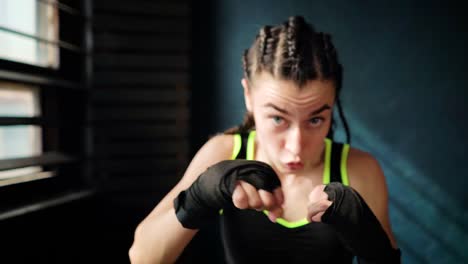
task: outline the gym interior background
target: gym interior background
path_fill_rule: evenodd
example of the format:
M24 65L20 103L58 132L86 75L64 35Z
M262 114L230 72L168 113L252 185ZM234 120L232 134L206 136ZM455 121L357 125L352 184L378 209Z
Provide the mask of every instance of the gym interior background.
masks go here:
M403 263L468 263L468 207L466 150L468 146L467 67L468 26L463 8L454 1L326 1L280 1L252 0L247 2L233 1L146 0L122 1L98 0L28 1L0 0L0 263L128 263L128 252L136 226L180 178L194 153L212 135L241 122L244 111L241 85L241 54L250 44L260 25L280 23L291 15L303 15L320 30L331 32L345 69L342 102L351 130L353 145L375 154L384 169L390 194L390 213L393 230L403 253ZM202 231L184 253L179 262L191 263L197 260L218 262L223 258L214 222L213 229ZM337 137L344 139L340 128Z

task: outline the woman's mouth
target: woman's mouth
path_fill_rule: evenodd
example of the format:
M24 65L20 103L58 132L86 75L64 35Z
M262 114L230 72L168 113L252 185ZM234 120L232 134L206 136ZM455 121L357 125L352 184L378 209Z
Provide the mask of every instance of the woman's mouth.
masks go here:
M286 163L286 167L291 171L294 171L302 169L304 166L305 165L301 162L288 162L290 163Z

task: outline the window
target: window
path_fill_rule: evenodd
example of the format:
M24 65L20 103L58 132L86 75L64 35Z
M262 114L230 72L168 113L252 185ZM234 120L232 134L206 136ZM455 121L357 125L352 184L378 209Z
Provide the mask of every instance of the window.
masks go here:
M0 0L0 57L6 59L45 67L58 68L59 64L59 50L56 44L58 41L58 11L56 6L34 0Z
M41 154L41 150L40 127L32 125L16 125L14 126L8 126L0 127L0 159L37 155ZM38 106L39 100L36 87L22 85L4 82L0 82L0 116L9 117L20 117L28 118L37 117L40 115Z
M0 0L0 215L8 208L13 208L50 197L64 195L74 191L81 192L85 188L90 188L90 167L86 157L88 142L86 110L90 83L91 48L89 38L91 30L90 1L84 0Z
M41 127L34 125L13 125L9 126L0 126L0 159L8 159L32 156L38 156L42 154ZM23 85L5 82L0 82L0 116L22 118L31 118L40 116L39 105L39 100L37 87ZM43 169L39 166L29 166L29 167L0 171L0 186L17 182L26 179L30 180L32 174L40 172Z

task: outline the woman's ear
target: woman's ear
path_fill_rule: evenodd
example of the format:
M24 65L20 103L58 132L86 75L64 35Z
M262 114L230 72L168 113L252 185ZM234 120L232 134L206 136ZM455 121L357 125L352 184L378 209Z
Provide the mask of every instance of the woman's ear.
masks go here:
M244 92L244 96L246 107L248 112L252 112L252 105L251 94L251 90L249 86L249 82L244 78L242 78L241 83L243 87Z

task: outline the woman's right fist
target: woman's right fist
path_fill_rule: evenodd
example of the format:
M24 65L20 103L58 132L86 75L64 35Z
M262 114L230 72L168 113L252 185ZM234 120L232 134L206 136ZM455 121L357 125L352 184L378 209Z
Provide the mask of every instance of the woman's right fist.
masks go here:
M272 192L256 188L252 185L248 183L240 180L234 190L232 198L234 206L240 209L268 210L269 212L268 217L272 222L276 222L276 218L281 217L283 212L282 205L284 200L282 191L281 187L275 188Z
M178 219L184 227L192 229L199 229L205 220L217 214L219 210L230 203L233 203L234 198L239 201L238 205L245 208L271 208L276 210L272 217L277 216L278 209L277 207L279 194L275 194L280 186L280 182L274 170L267 164L263 162L250 160L225 160L215 164L202 173L189 188L179 194L174 201L174 206L176 213ZM236 192L234 197L234 191L238 186L242 186ZM247 203L248 207L244 207Z

